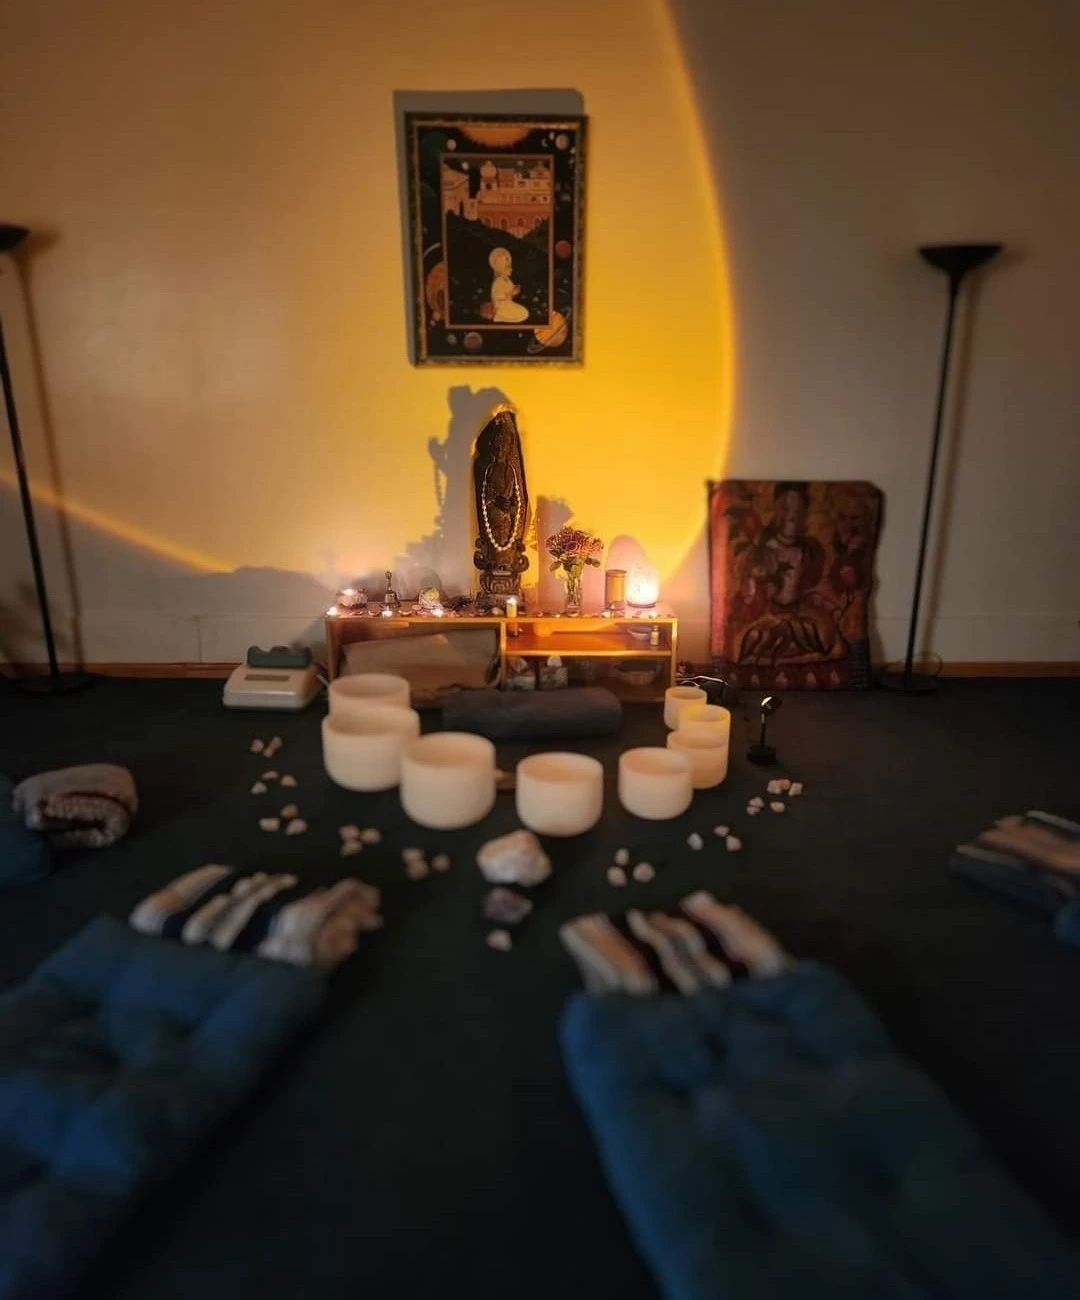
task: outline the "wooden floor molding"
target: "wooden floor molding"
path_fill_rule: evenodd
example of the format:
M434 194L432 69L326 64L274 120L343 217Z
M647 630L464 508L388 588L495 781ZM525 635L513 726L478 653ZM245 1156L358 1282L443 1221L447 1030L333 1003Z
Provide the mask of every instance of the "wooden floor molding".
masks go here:
M1080 676L1080 661L1044 661L1038 662L976 661L947 663L942 666L940 676L960 678L1072 678ZM167 662L169 663L94 663L81 666L83 670L93 674L110 677L152 679L225 679L234 670L236 663ZM47 669L45 664L23 664L19 665L0 665L0 676L43 675ZM61 664L65 671L81 667L74 664Z

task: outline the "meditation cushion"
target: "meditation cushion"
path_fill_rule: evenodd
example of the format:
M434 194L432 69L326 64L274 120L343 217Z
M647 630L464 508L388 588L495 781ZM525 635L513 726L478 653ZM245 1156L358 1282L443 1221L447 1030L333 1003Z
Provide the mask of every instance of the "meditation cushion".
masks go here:
M27 828L21 815L13 806L13 785L7 777L0 775L0 887L37 880L49 874L52 862L50 847L42 834Z
M0 997L0 1299L15 1300L58 1296L75 1283L108 1234L147 1188L172 1170L214 1122L245 1097L280 1050L319 1007L323 985L317 973L281 963L179 945L141 936L119 921L100 916L39 967L25 984Z
M1062 1300L1080 1295L1080 1273L1071 1249L1028 1199L1008 1182L979 1138L932 1083L895 1054L879 1021L837 974L811 962L784 973L685 996L576 995L564 1016L560 1035L570 1079L598 1144L611 1188L666 1300L989 1300Z
M451 695L443 702L443 725L448 730L471 732L495 741L514 740L581 738L614 735L621 729L623 715L621 703L610 691L601 687L583 687L536 693L523 693L490 689L463 691Z

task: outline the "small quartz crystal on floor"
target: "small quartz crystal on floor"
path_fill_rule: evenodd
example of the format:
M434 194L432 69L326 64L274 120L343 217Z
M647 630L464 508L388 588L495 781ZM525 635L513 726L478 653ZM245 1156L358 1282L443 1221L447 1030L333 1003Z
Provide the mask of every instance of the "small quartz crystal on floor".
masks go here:
M249 748L250 752L254 754L261 754L264 750L264 743L260 738L256 738L251 741Z
M277 832L280 828L280 819L276 817L267 817L259 820L260 829L266 832Z
M433 856L431 860L431 865L434 871L442 873L449 870L451 866L451 860L449 855L445 853L440 853Z
M259 795L267 792L268 787L263 781L256 781L251 788L251 794L255 795Z
M625 869L621 866L615 865L608 868L607 873L607 879L609 884L616 887L621 887L627 885L627 877Z
M765 800L760 796L753 796L748 802L748 806L762 809L765 805Z
M502 887L498 887L488 892L483 901L483 914L486 919L508 926L517 925L533 910L533 903L527 898L513 890Z
M614 861L616 865L626 867L630 861L630 854L628 849L624 848L619 848L614 855Z
M486 880L494 884L514 884L530 887L540 883L551 875L551 862L534 833L526 830L520 830L492 840L483 845L477 854L477 862Z
M768 781L767 788L767 793L771 795L782 793L782 786L780 781L776 779Z
M360 831L359 837L364 844L376 844L381 842L382 837L381 833L378 829L369 827Z
M734 852L739 851L742 847L742 841L734 835L728 835L726 838L726 847L729 852Z
M339 835L343 840L360 839L360 831L357 826L350 824L339 826Z
M291 836L302 834L308 830L308 823L302 818L297 816L289 820L285 828L285 834Z
M759 815L762 810L762 805L751 805L753 804L747 806L746 811L747 815L752 817Z
M289 820L299 816L299 809L297 805L293 804L288 804L280 809L280 815L283 820Z
M730 830L729 826L719 825L713 828L713 833L718 837L725 837L729 834Z
M786 778L782 778L776 781L778 792L783 793L790 790L792 783L790 779Z
M640 862L634 866L632 873L634 880L642 883L646 883L654 879L656 874L655 869L649 862Z
M273 769L263 772L260 779L264 782L271 782L279 780L279 773Z
M704 846L704 841L702 836L698 832L693 832L688 836L687 841L689 848L695 851L701 850Z
M487 936L486 941L491 948L501 951L508 951L512 948L513 942L512 937L508 931L501 929L492 930Z
M350 856L358 854L362 852L364 847L362 843L353 839L344 841L340 850L340 856Z
M298 783L295 777L290 774L284 774L280 779L281 786L287 788L296 788Z
M770 802L769 807L775 813L782 813L786 811L786 806L783 801L777 800Z
M791 797L797 797L803 795L804 787L801 782L792 782L788 792Z
M401 852L402 860L407 863L416 860L424 860L426 857L424 850L418 847L406 847Z
M421 857L417 858L411 858L406 861L405 869L407 877L411 880L416 881L426 878L429 874L429 868L427 862Z

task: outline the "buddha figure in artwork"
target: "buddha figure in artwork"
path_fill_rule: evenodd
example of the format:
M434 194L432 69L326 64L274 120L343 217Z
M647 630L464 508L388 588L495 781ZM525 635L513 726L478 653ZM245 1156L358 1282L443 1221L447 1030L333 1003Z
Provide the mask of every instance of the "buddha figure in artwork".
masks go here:
M475 543L474 565L480 572L480 604L493 605L510 596L520 596L521 575L528 567L524 541L529 505L521 444L514 407L504 404L492 409L475 443L473 454L473 474L477 535Z

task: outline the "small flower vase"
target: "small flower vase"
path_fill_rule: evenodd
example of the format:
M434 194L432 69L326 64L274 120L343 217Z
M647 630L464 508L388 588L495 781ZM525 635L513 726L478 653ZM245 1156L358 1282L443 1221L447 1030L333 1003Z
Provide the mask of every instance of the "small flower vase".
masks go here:
M580 615L583 599L582 573L565 572L565 591L564 612L568 615Z

